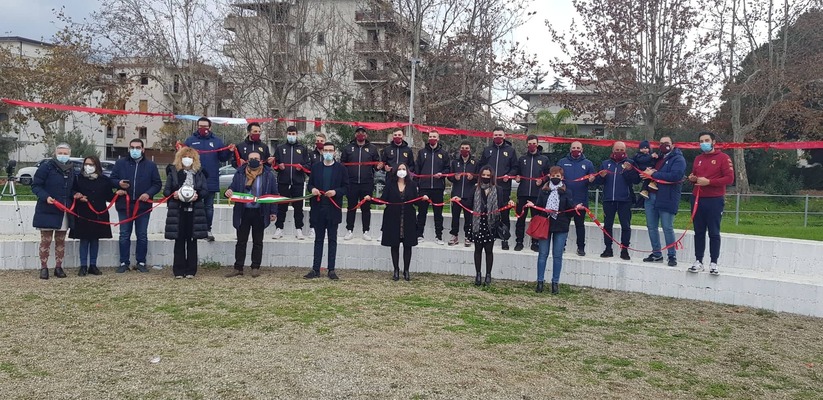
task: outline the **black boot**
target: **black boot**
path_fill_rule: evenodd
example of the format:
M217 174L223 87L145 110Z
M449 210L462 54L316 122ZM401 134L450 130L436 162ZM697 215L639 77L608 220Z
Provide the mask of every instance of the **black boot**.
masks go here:
M485 286L489 286L491 283L492 279L490 275L491 274L487 274L485 278L484 284Z
M406 281L410 281L410 275L409 270L404 270L403 275L403 279Z
M88 269L88 273L92 275L102 275L102 273L95 264L91 264Z
M48 280L49 278L49 273L48 268L41 268L40 271L40 279Z
M480 273L477 273L476 275L475 282L475 286L480 286L482 283L482 277Z
M67 276L64 271L62 267L56 267L54 271L54 276L58 278L66 278Z
M398 281L399 279L399 269L397 268L395 268L393 273L392 280L394 281Z
M544 290L544 282L542 281L538 281L537 283L536 292L538 293L542 293Z
M554 282L553 282L551 284L551 292L554 296L555 295L559 294L559 284Z
M81 265L79 268L78 272L78 276L86 276L88 273L88 269L86 265Z

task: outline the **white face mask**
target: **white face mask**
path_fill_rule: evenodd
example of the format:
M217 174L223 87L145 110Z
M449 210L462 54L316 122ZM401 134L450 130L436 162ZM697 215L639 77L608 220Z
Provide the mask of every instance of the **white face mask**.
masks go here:
M181 160L183 166L186 167L190 167L193 163L193 158L189 157L183 157Z
M92 165L84 165L84 170L86 174L92 174L96 172L96 167Z
M400 178L405 178L407 175L407 171L405 170L398 170L397 172L397 176Z

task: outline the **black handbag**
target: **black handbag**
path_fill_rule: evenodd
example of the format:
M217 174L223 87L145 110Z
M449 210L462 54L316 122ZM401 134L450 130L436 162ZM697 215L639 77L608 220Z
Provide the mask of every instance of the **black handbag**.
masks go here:
M495 229L495 236L499 239L500 239L504 241L510 240L509 239L511 235L510 234L509 227L502 220L499 220Z

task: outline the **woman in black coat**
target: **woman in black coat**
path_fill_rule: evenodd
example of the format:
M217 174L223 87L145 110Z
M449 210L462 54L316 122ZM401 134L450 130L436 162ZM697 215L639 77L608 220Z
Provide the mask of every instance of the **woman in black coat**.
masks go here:
M391 175L384 189L380 199L391 204L387 205L383 215L381 245L390 247L394 270L392 279L395 281L399 280L399 252L400 244L403 243L403 256L404 264L403 277L406 282L410 280L409 270L412 253L412 248L418 244L417 238L416 211L413 203L399 204L418 198L418 191L416 183L408 176L408 167L404 164L399 164ZM367 201L371 200L371 196L366 196ZM428 200L428 196L423 196L423 200Z
M164 197L173 196L167 202L168 210L165 231L165 239L175 240L174 249L173 273L177 280L184 277L191 279L196 275L198 258L197 253L197 239L205 239L208 235L208 224L203 200L208 193L206 178L201 169L200 158L196 150L190 147L183 147L176 153L174 163L167 167L167 177L164 193Z
M102 272L96 267L99 247L99 238L112 238L109 214L106 203L112 201L115 187L112 182L103 175L101 164L97 156L89 156L84 159L82 169L74 184L75 196L79 201L74 211L79 215L69 233L69 237L73 239L80 239L79 249L80 253L80 266L78 275L84 277L87 273L100 276Z
M543 292L545 271L548 254L551 246L553 261L553 267L551 285L552 294L559 294L559 278L562 267L562 256L569 230L570 221L575 212L583 209L582 204L573 205L573 194L562 181L564 174L562 167L554 166L549 171L549 181L541 188L536 205L530 201L526 203L526 207L537 206L549 210L557 211L550 214L535 210L537 215L548 218L548 238L538 240L537 284L536 292Z
M54 202L58 202L69 208L74 192L75 171L70 161L71 148L68 144L62 143L57 145L54 158L41 163L34 175L32 182L32 191L37 197L33 220L33 227L40 230L41 238L39 248L39 257L41 262L40 279L49 279L47 264L50 254L51 244L54 240L55 256L55 265L54 276L60 278L67 277L62 267L65 251L65 239L67 231L73 224L74 218L57 207Z

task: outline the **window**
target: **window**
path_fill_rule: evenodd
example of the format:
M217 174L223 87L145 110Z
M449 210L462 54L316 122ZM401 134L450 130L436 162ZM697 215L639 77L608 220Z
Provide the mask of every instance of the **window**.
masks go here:
M296 118L301 122L297 122L296 125L297 129L301 132L305 132L306 128L306 118L305 116L301 116Z
M316 61L315 69L316 73L321 74L324 72L324 62L322 58L317 58Z
M113 130L113 126L109 125L107 125L105 129L106 133L106 138L113 138L114 133Z
M208 91L209 89L209 82L208 80L204 80L203 87L205 91Z
M604 136L604 129L602 128L596 128L592 130L592 135L601 137Z
M142 73L140 77L140 84L143 85L148 85L149 81L148 75L144 73Z
M299 72L302 74L307 74L312 71L310 71L310 65L308 60L300 60L299 63Z
M179 75L174 75L173 80L173 93L177 94L178 92L179 94L180 86L180 79Z
M140 139L147 139L147 127L139 127L137 128L138 132L138 135Z
M312 36L311 32L304 32L306 31L300 33L300 45L310 45Z
M379 41L379 31L377 30L368 30L367 33L367 40L371 42L376 43Z
M117 129L117 138L119 139L123 139L125 136L125 126L118 126Z
M325 41L325 33L323 32L319 32L317 33L316 44L320 46L325 46L326 42Z
M9 117L7 113L0 113L0 122L6 121L10 118Z
M373 71L378 69L378 61L375 59L368 59L367 62L368 68L366 69Z
M315 120L314 127L314 131L317 132L321 132L322 122L321 124L322 119L320 117L316 117Z
M127 74L123 72L122 72L118 74L118 76L120 81L123 82L126 80L127 76Z
M148 112L148 101L146 100L139 100L139 111L142 112Z

